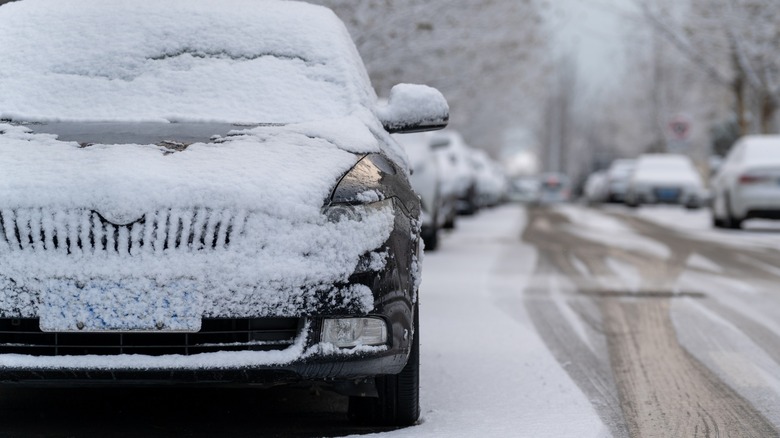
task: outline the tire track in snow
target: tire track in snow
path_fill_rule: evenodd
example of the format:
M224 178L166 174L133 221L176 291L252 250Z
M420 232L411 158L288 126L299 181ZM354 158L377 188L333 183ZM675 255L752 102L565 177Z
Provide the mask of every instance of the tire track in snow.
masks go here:
M549 250L537 244L539 251L536 268L534 285L524 291L524 302L529 315L540 335L558 361L591 402L595 410L613 436L620 437L629 434L623 415L617 390L606 355L606 344L603 338L595 340L589 344L603 345L593 350L572 325L567 323L567 319L551 296L551 288L557 286L550 281L552 277L560 275L558 267L562 265L567 266L572 278L583 275L563 248L554 240L549 239L549 235L556 232L555 222L560 222L562 217L541 216L538 210L531 210L529 220L529 225L523 236L525 241L545 241L555 249ZM570 304L571 309L583 318L586 327L590 327L597 332L601 330L601 322L599 316L592 312L594 306ZM581 302L580 297L570 297L570 302ZM578 282L587 282L589 278L581 277ZM580 258L587 265L589 258Z
M560 231L572 225L566 217L546 209L537 209L532 212L523 240L535 245L540 252L538 277L565 275L585 293L602 279L619 285L601 284L603 288L612 290L629 289L616 278L610 276L609 258L632 266L640 273L642 281L637 294L589 294L587 299L597 302L601 317L594 318L591 312L587 315L590 325L600 319L609 353L606 358L596 354L585 346L551 300L544 301L543 297L550 292L539 286L526 291L526 305L540 334L561 363L565 363L570 375L594 402L594 406L616 436L778 436L772 425L747 401L689 353L679 344L670 315L670 299L656 292L676 292L674 285L685 270L693 245L687 245L674 238L657 239L659 232L646 233L652 238L669 244L673 250L669 259L663 259L583 239ZM595 278L584 278L580 269L573 265L572 256L584 262ZM580 311L589 306L575 306ZM537 222L547 226L534 227ZM615 393L620 411L618 416ZM643 295L643 290L655 293Z

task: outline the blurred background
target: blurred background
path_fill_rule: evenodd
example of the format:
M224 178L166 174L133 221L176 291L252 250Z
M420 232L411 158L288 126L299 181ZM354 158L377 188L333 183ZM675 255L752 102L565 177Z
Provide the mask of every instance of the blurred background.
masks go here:
M653 152L672 152L690 156L705 179L709 177L711 162L726 153L739 136L754 133L777 133L780 90L780 2L774 0L546 0L388 0L365 2L346 0L316 0L334 9L349 27L381 97L387 95L391 86L400 82L427 83L440 89L452 105L452 128L460 132L468 145L484 150L502 164L512 179L552 171L569 177L576 192L582 191L587 176L594 171L607 168L613 160Z

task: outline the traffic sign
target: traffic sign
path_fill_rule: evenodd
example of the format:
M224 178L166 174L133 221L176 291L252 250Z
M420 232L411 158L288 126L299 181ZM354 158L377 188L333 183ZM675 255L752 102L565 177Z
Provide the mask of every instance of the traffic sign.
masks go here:
M670 133L673 139L682 141L687 139L689 137L691 124L689 120L685 116L678 115L672 119L669 123L669 127Z

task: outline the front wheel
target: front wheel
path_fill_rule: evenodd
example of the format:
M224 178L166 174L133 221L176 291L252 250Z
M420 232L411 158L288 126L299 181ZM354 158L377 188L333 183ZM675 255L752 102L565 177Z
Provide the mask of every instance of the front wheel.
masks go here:
M728 196L724 198L726 214L726 219L725 224L727 228L736 230L741 229L744 219L735 216L732 212L731 202L731 198L732 197Z
M436 250L438 246L438 230L435 226L428 229L425 229L422 233L422 237L424 242L425 250L432 251Z
M376 376L376 384L379 398L350 397L349 404L349 416L352 421L362 424L401 427L414 425L420 417L419 390L419 305L414 306L414 326L413 337L410 354L406 365L398 375Z

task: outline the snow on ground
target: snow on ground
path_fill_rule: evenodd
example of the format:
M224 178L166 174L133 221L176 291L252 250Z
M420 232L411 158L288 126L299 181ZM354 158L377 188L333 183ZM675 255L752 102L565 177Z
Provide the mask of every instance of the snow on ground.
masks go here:
M711 213L709 209L690 210L677 206L646 206L633 210L618 206L608 206L606 211L634 214L643 219L649 220L663 226L685 231L691 237L704 240L716 240L722 243L742 247L748 246L757 247L771 247L776 248L780 243L780 221L762 220L749 220L745 222L743 230L735 230L715 229L711 223Z
M526 218L521 206L507 206L483 212L473 218L459 218L455 233L444 236L439 250L425 255L421 293L421 324L422 366L421 389L422 417L420 426L383 434L395 437L435 436L440 437L507 436L520 437L604 436L609 435L589 402L558 363L535 331L523 305L523 290L533 271L536 257L534 249L521 243L520 237Z
M670 249L664 244L639 234L617 219L593 209L584 209L578 206L561 204L555 207L557 211L566 216L573 224L567 231L573 234L586 239L627 250L642 252L662 258L668 258L671 254Z

